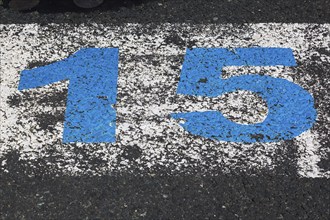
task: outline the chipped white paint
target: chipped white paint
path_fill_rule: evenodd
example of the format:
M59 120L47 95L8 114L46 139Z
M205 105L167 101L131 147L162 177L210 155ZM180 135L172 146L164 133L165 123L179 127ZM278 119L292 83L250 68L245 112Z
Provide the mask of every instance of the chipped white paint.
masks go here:
M172 24L154 25L128 24L121 26L94 24L84 24L71 26L66 24L51 24L44 26L30 24L26 25L0 25L1 67L1 91L0 98L1 139L0 158L12 150L19 150L22 160L28 160L48 157L51 149L59 159L52 166L70 174L91 174L96 175L116 170L124 171L130 169L133 165L151 172L157 166L167 167L174 172L188 172L198 170L216 175L221 169L223 173L230 173L235 171L264 170L271 172L278 166L277 156L284 159L290 145L284 143L248 144L217 142L190 135L181 128L176 121L168 117L169 113L199 110L220 110L229 118L239 123L250 123L261 122L267 116L267 107L264 101L255 94L245 91L227 94L217 98L189 97L175 94L186 45L193 41L193 47L249 47L253 46L268 47L291 47L294 51L296 60L300 63L307 63L313 54L320 57L321 62L329 62L330 57L318 53L316 48L329 48L329 24L318 25L314 24L288 24L202 25ZM64 102L53 105L42 104L41 99L53 93L63 92L67 88L68 82L62 82L30 91L34 101L26 101L15 107L9 105L10 96L25 98L17 89L20 71L26 69L31 62L49 62L62 59L82 47L120 47L120 57L118 86L117 119L117 143L62 145L61 140L63 126L62 122L56 122L50 131L41 129L36 116L42 113L53 115L64 113L65 107ZM326 155L327 148L321 150L320 139L329 137L321 137L315 127L294 139L294 145L298 146L297 159L298 174L302 177L329 177L329 171L323 171L317 163ZM317 90L328 90L317 84L307 85L315 77L312 72L299 73L299 67L225 67L224 78L247 73L262 73L275 77L280 77L299 84L313 94ZM126 146L138 146L141 150L141 156L132 160L120 156ZM105 162L96 169L92 169L89 161L79 154L79 150L84 150L89 158L102 158ZM179 45L168 42L169 37L174 33L182 39L184 45ZM319 120L329 121L329 113L318 108ZM242 114L244 108L249 114ZM277 155L279 149L283 155ZM5 160L2 165L5 169Z
M319 158L322 156L326 156L326 150L330 151L327 149L321 151L320 148L319 137L316 132L312 133L311 131L307 131L302 134L295 139L297 140L295 140L300 147L298 151L299 157L298 162L298 166L299 168L298 173L302 176L314 178L323 177L330 177L330 171L325 171L319 168L318 165L321 159Z

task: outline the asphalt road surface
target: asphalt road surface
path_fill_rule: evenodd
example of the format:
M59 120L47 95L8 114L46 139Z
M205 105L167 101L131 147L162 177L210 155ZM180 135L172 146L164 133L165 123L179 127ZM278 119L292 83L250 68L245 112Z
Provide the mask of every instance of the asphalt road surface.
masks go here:
M330 174L329 137L330 17L330 1L263 1L253 2L233 0L227 1L179 1L120 1L109 3L102 8L82 13L71 7L63 8L42 5L29 12L16 12L0 7L1 82L0 219L329 219ZM225 80L243 79L248 81L239 90L213 94L219 87L211 82L219 79L207 74L204 66L210 67L213 55L226 63L216 65ZM221 119L203 120L207 111L221 111L224 117L234 122L230 135L207 136L213 132L217 134L230 127L207 127L208 122ZM261 123L271 117L261 134L244 137L235 134L256 123ZM289 126L289 132L272 138L271 131L284 128L291 118L304 124L299 131ZM195 82L188 75L193 68L202 68L194 74L206 74ZM199 112L198 118L201 122L198 126L190 121L197 117L190 117L190 112ZM281 86L292 93L274 93L274 85ZM105 58L112 61L110 66L104 66L99 60ZM279 114L278 106L289 106L283 115ZM96 99L88 101L93 91L100 91ZM90 73L87 67L97 68L99 74ZM265 91L262 83L269 85L272 89ZM89 121L84 131L81 114L84 122ZM280 105L272 105L273 97ZM73 123L77 123L82 127L77 130ZM105 138L96 131L106 132ZM84 73L80 79L74 75ZM103 77L110 71L109 78Z

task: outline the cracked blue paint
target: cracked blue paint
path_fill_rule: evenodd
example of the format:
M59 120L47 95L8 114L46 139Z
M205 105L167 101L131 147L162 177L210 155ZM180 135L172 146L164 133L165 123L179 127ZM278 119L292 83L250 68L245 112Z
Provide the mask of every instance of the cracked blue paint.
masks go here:
M53 63L49 65L29 70L22 71L18 90L37 88L63 80L69 80L69 85L63 135L63 143L78 142L90 143L107 142L115 142L116 116L116 110L111 106L116 103L118 68L118 56L119 50L116 48L90 48L86 49L82 49L66 59Z
M267 103L268 109L268 113L267 117L263 122L254 124L244 125L233 122L224 117L219 111L194 112L184 113L174 113L170 115L175 119L184 119L185 122L179 124L185 129L192 134L216 140L224 141L253 143L254 142L275 142L283 140L290 140L312 127L317 115L314 105L314 100L310 93L298 85L284 79L267 76L257 75L247 75L232 77L228 79L222 79L221 74L222 68L226 66L297 66L291 49L287 48L238 48L231 50L223 48L195 48L187 50L179 83L177 93L186 95L197 96L217 97L227 93L239 90L246 90L254 92L261 96Z

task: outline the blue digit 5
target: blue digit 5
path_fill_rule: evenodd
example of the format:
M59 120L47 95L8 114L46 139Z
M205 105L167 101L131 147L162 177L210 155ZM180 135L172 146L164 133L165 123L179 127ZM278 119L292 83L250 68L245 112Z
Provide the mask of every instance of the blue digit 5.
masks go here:
M317 115L314 105L314 100L310 93L298 85L284 79L267 76L257 75L245 75L222 79L221 74L222 68L226 66L274 66L278 65L287 66L295 66L296 64L292 50L288 48L237 48L233 50L221 48L196 48L187 50L178 86L177 93L186 95L216 97L231 92L239 90L247 90L255 93L259 95L266 101L268 108L268 114L264 122L246 125L236 123L227 119L218 111L195 112L183 113L174 113L170 115L176 119L184 119L184 122L180 124L184 129L192 134L216 140L234 142L243 142L247 143L260 142L275 142L283 140L290 140L312 127Z
M116 113L112 105L116 103L118 67L118 48L90 48L86 49L82 49L66 59L41 67L29 70L22 71L18 90L37 88L63 80L69 80L69 86L63 136L63 143L76 142L92 143L105 142L115 142L116 117Z

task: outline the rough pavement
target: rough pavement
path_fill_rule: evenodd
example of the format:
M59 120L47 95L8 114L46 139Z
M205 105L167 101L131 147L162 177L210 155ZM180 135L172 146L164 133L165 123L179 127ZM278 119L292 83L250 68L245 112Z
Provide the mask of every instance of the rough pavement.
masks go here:
M53 167L59 159L56 152L47 151L48 157L39 157L35 159L22 159L20 148L15 147L0 159L1 168L0 191L1 198L0 209L2 219L122 219L325 219L329 218L329 179L321 178L303 178L298 174L296 162L298 149L294 141L284 141L273 158L277 165L271 169L259 170L244 169L223 173L223 169L209 172L205 169L173 174L173 169L165 166L154 166L152 170L141 171L134 164L126 173L115 169L95 176L85 173L74 175ZM35 12L23 14L1 9L1 24L28 23L40 23L44 25L50 22L76 24L91 22L120 25L127 22L140 23L156 23L171 22L195 24L224 23L284 22L289 23L305 22L310 23L329 23L329 1L317 1L301 3L297 1L281 1L275 4L268 1L255 4L241 3L235 0L226 2L218 1L193 1L189 4L178 1L147 1L130 8L120 7L103 13L93 12L81 15L76 13L56 14L40 14ZM324 47L311 57L307 53L308 64L300 68L311 73L318 80L306 79L306 85L316 89L313 94L320 108L326 113L327 105L329 73L329 64L320 58L329 55L329 48ZM49 97L40 95L36 105L56 107L65 103L66 93L65 89ZM39 115L39 126L47 130L52 129L48 122L63 121L63 114ZM131 148L121 149L121 159L132 161L139 157L142 151L132 145ZM320 120L317 129L322 136L322 148L328 148L328 126L326 120ZM78 146L72 146L73 153L81 158L89 158L90 153ZM329 171L329 157L325 157L317 165L324 170ZM92 160L92 170L104 165L104 161L97 157ZM14 106L22 105L22 96L12 97L10 104ZM167 39L167 43L180 47L180 37ZM307 35L312 33L319 25L310 25L306 31ZM247 25L237 25L234 29L247 29ZM159 57L155 57L152 64L162 61ZM22 93L28 100L31 93ZM36 62L31 68L42 65ZM317 90L318 85L322 85L323 90ZM182 61L179 60L171 60L174 64ZM32 100L39 95L33 94ZM325 30L325 37L329 37Z

